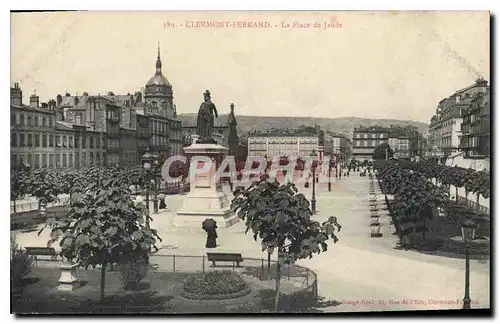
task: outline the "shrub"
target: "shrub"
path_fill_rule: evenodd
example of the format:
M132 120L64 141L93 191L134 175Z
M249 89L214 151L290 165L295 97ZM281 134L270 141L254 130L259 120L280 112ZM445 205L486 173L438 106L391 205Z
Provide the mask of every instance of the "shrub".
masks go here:
M19 287L24 279L30 274L34 264L34 259L24 250L19 248L15 240L15 237L11 237L11 279L13 287Z
M145 257L133 258L125 261L119 265L119 275L121 279L125 290L138 290L140 281L145 278L149 269L149 261L146 255Z
M230 271L212 271L210 272L193 274L184 281L184 291L191 294L202 295L215 295L232 294L243 290L246 288L246 284L239 274L237 274Z

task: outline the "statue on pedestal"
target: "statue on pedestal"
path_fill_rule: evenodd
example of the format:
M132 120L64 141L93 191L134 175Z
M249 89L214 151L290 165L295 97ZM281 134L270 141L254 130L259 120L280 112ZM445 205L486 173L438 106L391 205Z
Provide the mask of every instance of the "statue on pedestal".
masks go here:
M218 118L218 115L216 107L211 101L211 97L210 93L207 89L204 94L204 102L200 106L198 113L197 120L197 133L200 137L200 140L198 140L198 143L216 143L212 138L213 130L214 130L215 118Z
M228 122L229 134L228 138L229 150L229 154L234 156L235 154L236 156L236 152L238 145L237 123L234 113L234 105L232 102L230 106L231 111L228 117Z

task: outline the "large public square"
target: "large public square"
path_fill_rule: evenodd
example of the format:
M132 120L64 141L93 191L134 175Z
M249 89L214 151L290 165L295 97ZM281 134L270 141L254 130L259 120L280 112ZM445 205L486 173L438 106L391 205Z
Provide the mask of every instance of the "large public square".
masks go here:
M311 259L299 260L297 264L308 268L316 272L319 298L328 303L320 309L324 312L341 312L411 310L460 309L464 292L464 259L427 254L418 251L396 249L399 238L394 234L395 230L387 213L380 217L382 237L370 238L369 215L369 179L352 173L349 178L333 179L330 192L326 183L319 183L316 192L317 212L313 219L322 222L331 216L336 216L342 225L337 244L330 244L328 250ZM213 249L205 248L206 233L201 227L202 218L199 228L178 228L173 225L176 212L182 205L185 195L168 195L166 201L169 208L152 215L151 227L157 229L162 241L157 244L160 250L151 257L157 269L169 271L172 262L169 256L201 256L209 252L220 252L241 253L244 258L267 259L267 254L262 252L259 244L254 241L251 233L245 234L245 225L242 221L230 227L218 229L217 247ZM472 308L489 308L490 304L489 260L471 260L470 281L470 292ZM25 233L14 231L18 243L22 246L45 246L49 238L49 231L45 230L39 236L36 231ZM311 188L306 188L302 185L298 189L311 199ZM58 267L60 262L42 262L41 266ZM231 200L231 189L226 185L223 189Z

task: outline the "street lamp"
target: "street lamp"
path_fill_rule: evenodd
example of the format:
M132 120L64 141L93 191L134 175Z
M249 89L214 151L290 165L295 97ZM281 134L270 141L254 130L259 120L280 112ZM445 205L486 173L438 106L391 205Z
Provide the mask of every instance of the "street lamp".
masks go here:
M149 224L149 188L150 184L149 173L152 167L153 161L153 155L148 152L150 151L146 151L146 153L141 157L141 161L143 165L143 169L145 170L147 174L146 188L146 206L148 213L145 223L146 223L146 229L148 229L148 231L150 227Z
M312 213L315 214L316 214L316 206L315 189L315 185L316 181L315 177L316 161L316 153L314 149L313 150L311 154L311 157L313 157L312 166L312 194L311 205Z
M331 189L331 169L333 165L334 162L333 157L334 156L330 156L329 162L328 175L328 190L330 193Z
M152 174L154 182L154 192L153 205L154 213L158 213L158 180L157 182L158 175L157 177L158 170L159 156L155 153L152 154L153 163Z
M465 280L465 295L463 301L463 309L471 309L471 302L469 293L470 287L470 266L469 249L471 241L473 240L475 235L476 225L472 220L468 219L462 223L461 228L462 232L462 236L465 246L466 267Z

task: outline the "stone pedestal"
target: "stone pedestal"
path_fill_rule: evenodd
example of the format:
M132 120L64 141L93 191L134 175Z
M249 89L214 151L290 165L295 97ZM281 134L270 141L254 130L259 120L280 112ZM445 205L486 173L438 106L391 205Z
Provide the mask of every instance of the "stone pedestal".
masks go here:
M66 261L63 261L60 267L61 271L61 276L59 282L58 290L63 291L72 291L80 287L80 283L76 275L76 271L77 265Z
M192 158L199 156L209 157L212 160L210 169L203 173L194 175L190 175L190 191L186 196L182 208L177 211L173 224L176 227L195 227L200 228L203 221L207 218L211 218L215 220L219 228L226 228L238 222L239 218L230 209L230 202L227 196L222 189L222 184L216 176L216 172L219 164L223 159L228 150L227 148L215 143L199 143L195 142L191 146L184 148L185 153Z

